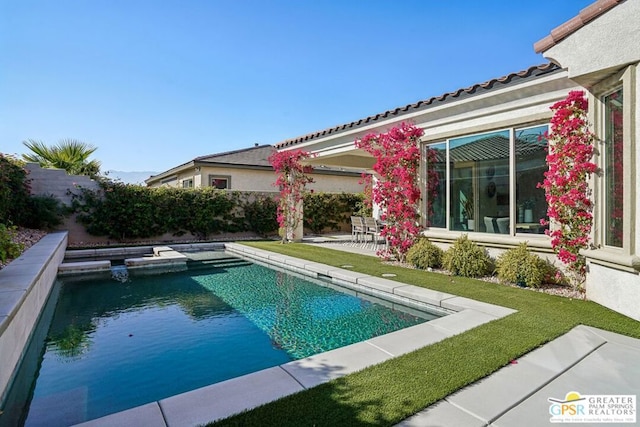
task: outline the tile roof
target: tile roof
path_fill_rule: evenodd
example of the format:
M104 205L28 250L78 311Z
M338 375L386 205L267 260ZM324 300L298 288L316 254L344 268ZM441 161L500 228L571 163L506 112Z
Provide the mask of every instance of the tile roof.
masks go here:
M534 44L534 51L537 53L542 53L555 45L565 38L584 26L588 23L625 0L597 0L596 2L582 9L578 15L562 24L551 31L549 35Z
M248 148L207 155L197 157L188 162L182 164L160 173L149 177L145 182L153 182L176 173L180 171L198 166L208 166L259 169L266 169L270 170L274 169L268 159L272 153L277 151L275 147L267 144L261 145L256 144L255 146ZM341 168L333 167L325 167L314 169L314 173L323 174L345 176L359 176L361 172L346 171Z
M455 101L467 97L519 83L523 80L538 77L562 70L552 62L539 65L530 67L530 68L501 77L492 79L483 83L475 84L467 88L463 88L411 104L400 107L362 119L305 135L296 138L283 141L275 144L276 148L281 149L314 139L367 125L376 121L415 112L448 102Z

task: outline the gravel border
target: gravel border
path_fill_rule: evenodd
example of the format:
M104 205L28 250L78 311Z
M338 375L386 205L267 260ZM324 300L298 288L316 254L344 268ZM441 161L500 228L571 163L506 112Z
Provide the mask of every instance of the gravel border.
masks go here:
M43 237L48 233L42 230L31 229L19 227L13 234L12 241L23 245L23 252L25 251L36 243ZM9 258L4 262L0 261L0 269L6 267L13 259Z
M518 286L515 284L503 282L496 276L485 276L476 278L478 280L493 283L529 291L538 292L574 299L586 300L586 293L580 289L575 289L569 286L556 285L552 284L543 284L537 288L523 287ZM416 269L413 265L406 263L402 263L395 261L387 261L386 264L398 266L405 268ZM450 276L455 277L445 269L428 269L427 271Z

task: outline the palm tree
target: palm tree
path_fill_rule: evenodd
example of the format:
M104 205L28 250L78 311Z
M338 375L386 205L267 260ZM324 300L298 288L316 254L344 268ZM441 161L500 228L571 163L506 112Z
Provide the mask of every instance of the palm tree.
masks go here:
M95 152L98 148L89 144L73 139L64 139L59 141L58 144L50 147L41 141L33 140L22 141L24 145L31 150L33 154L22 154L23 159L27 161L39 163L42 168L57 168L66 170L70 175L86 175L94 178L98 176L100 172L100 162L96 160L88 160L88 157Z

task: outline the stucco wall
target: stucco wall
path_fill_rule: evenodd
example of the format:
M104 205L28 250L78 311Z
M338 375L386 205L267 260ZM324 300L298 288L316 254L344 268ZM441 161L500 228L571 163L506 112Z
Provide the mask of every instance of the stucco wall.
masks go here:
M587 277L586 290L588 299L626 315L636 320L640 321L640 275L611 268L591 262L587 262L589 271Z
M35 163L27 163L25 168L29 171L28 178L30 180L31 194L36 195L53 195L68 207L71 203L71 196L70 192L77 192L77 187L92 189L99 189L98 183L86 176L69 175L65 170L59 169L44 169Z
M308 188L314 190L315 192L338 193L362 193L364 190L364 185L359 183L361 177L341 176L317 174L312 174L314 182L308 185Z
M640 2L636 0L627 0L600 16L544 52L544 56L568 68L570 78L578 78L595 73L601 78L605 75L607 70L638 61L640 57Z
M211 175L225 177L229 177L230 181L231 190L240 191L278 192L278 188L273 185L276 180L276 174L271 170L262 170L242 168L216 167L201 167L200 171L193 170L187 171L177 174L177 179L163 185L175 187L182 187L183 180L193 179L194 187L207 186ZM317 192L339 193L343 192L350 193L361 193L363 190L363 185L359 183L361 176L345 175L332 175L321 173L313 173L312 175L315 182L307 187ZM161 186L160 181L153 186Z
M182 187L182 181L188 179L193 179L194 187L205 186L209 183L209 175L228 177L231 182L231 190L242 191L278 192L278 188L273 185L276 180L276 176L274 172L270 170L264 170L237 168L202 167L200 171L191 171L178 174L176 180L166 184L175 187ZM311 174L315 182L309 184L308 188L318 192L333 193L361 193L363 190L363 186L360 182L360 176L346 175L331 175L320 173Z

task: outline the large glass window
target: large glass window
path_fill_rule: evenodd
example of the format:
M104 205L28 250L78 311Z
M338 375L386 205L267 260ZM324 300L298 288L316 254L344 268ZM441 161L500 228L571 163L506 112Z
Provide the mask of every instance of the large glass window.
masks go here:
M605 134L604 169L605 189L604 193L605 205L605 241L606 245L617 247L623 247L623 222L624 214L623 205L624 199L623 176L623 96L622 87L604 98L604 122Z
M546 157L547 137L547 124L523 129L509 129L452 139L445 143L427 144L423 154L426 170L426 183L425 188L427 227L446 227L451 230L502 234L529 233L545 233L539 220L547 218L547 207L544 190L537 187L544 179L544 173L547 169ZM512 170L512 160L516 166Z
M548 169L546 158L548 142L546 136L548 126L544 125L515 131L516 183L516 231L524 233L544 233L544 228L540 223L540 219L547 219L547 206L544 189L538 188L538 184L543 182L545 173Z
M510 192L509 179L509 130L453 139L449 142L450 179L449 183L450 199L449 203L450 215L449 229L453 230L474 231L497 233L509 233L509 196Z
M426 177L427 227L438 227L442 228L446 227L446 143L426 145L424 156L426 160L426 166L427 170Z

